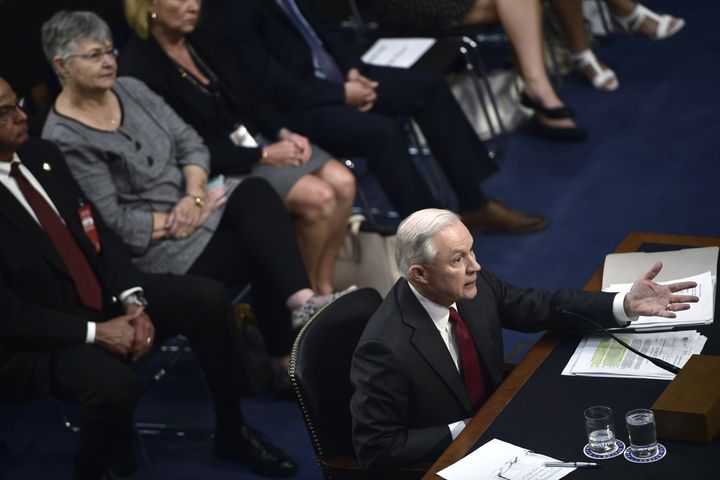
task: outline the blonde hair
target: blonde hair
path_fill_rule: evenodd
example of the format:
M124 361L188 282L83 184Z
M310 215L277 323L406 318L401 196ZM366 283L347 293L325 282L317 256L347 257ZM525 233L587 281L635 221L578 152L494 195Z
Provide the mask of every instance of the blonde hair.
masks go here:
M127 22L133 31L142 39L147 39L149 35L149 25L148 0L124 0L124 9Z

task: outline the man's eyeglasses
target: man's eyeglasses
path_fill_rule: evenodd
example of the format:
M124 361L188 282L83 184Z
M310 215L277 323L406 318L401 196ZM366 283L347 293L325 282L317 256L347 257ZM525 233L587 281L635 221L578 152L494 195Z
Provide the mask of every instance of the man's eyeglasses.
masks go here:
M16 113L18 109L23 110L25 103L24 97L16 101L14 105L0 105L0 123L4 123L8 121Z
M94 63L99 63L107 55L111 55L114 59L118 57L119 53L118 49L112 47L105 50L95 49L89 52L81 54L70 54L65 57L66 60L73 57L77 57Z

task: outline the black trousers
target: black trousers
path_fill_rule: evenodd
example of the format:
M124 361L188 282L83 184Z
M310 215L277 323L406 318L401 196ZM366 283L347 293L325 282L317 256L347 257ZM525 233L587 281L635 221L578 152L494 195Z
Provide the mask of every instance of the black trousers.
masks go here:
M263 335L268 353L272 356L284 356L289 354L293 338L290 320L290 313L286 306L286 299L294 293L310 286L301 258L290 215L278 196L266 181L258 178L245 178L229 198L219 227L206 248L187 273L213 278L230 287L245 283L252 283L252 301L258 320L258 325Z
M50 384L49 395L79 404L79 452L75 463L79 473L89 474L103 471L109 468L121 475L132 473L136 467L134 452L134 411L139 398L140 388L136 364L113 355L95 345L82 344L75 346L22 352L26 355L35 355L40 365L33 371L48 378L22 379L32 385ZM150 304L147 311L156 329L155 345L159 345L166 339L177 334L182 334L188 337L195 355L203 371L214 400L217 415L237 411L240 407L239 399L249 390L249 383L234 342L235 331L231 308L224 285L212 280L190 276L160 275L146 274L143 287ZM46 391L33 399L42 400Z
M457 103L443 77L426 72L395 68L370 66L364 75L379 82L377 102L371 111L365 113L343 105L328 105L287 112L288 127L307 136L315 143L339 157L363 156L367 158L370 171L374 174L396 209L404 216L422 208L437 207L438 203L414 166L408 152L406 135L399 120L404 116L411 116L421 129L435 158L445 173L459 200L461 211L481 208L487 200L480 188L480 183L498 169L489 157L486 149Z

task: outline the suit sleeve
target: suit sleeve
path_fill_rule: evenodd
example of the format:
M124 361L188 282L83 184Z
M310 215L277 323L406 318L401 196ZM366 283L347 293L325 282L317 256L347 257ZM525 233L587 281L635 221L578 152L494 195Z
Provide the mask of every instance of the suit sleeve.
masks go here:
M45 348L85 343L87 320L81 317L46 308L26 302L18 298L8 287L4 274L0 270L0 309L3 313L0 323L0 339L18 345Z
M355 352L351 372L351 379L354 389L350 404L352 419L352 433L355 450L360 462L365 468L376 469L388 469L438 457L451 441L451 436L447 424L422 428L406 428L409 394L408 374L403 372L395 354L382 343L374 341L368 341L361 344Z
M592 323L561 313L565 310L586 316L606 327L618 327L612 312L612 305L614 294L601 292L590 292L574 289L560 289L553 292L539 289L521 288L500 280L483 270L479 278L490 286L498 302L498 307L503 327L524 332L532 332L551 329L572 332L581 332L594 330Z

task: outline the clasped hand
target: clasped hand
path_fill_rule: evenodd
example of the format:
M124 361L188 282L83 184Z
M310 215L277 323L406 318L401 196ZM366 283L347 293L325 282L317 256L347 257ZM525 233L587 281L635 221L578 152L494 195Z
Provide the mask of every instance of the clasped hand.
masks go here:
M265 147L266 156L261 161L262 164L277 166L298 166L306 164L309 160L312 153L312 149L309 140L305 137L284 128L279 131L278 136L280 140Z
M662 268L662 263L658 261L644 276L634 282L630 290L625 296L623 304L625 312L629 317L644 316L657 316L667 318L676 318L675 312L690 309L689 303L699 302L698 296L688 295L675 295L676 292L696 287L696 283L691 281L679 282L666 285L657 284L652 280L658 275Z
M347 105L355 108L362 112L366 112L372 109L377 99L377 94L376 90L379 84L375 81L371 80L360 73L355 67L348 71L347 80L344 85L345 95L345 102Z
M118 356L136 361L146 354L151 350L155 337L155 329L149 317L142 307L133 305L128 307L126 314L96 324L96 330L95 343L105 350Z

